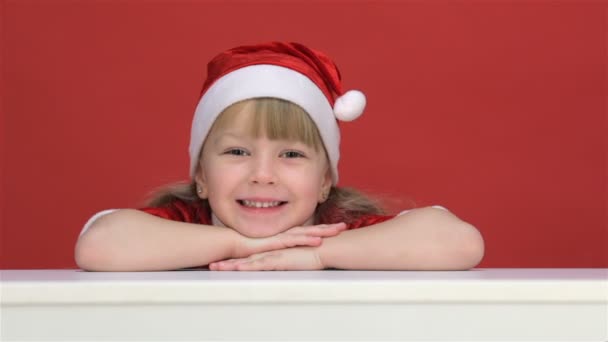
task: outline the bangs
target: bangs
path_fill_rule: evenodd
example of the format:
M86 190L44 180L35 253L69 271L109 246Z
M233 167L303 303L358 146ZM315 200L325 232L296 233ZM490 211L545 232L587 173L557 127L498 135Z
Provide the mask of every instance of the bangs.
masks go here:
M252 117L248 119L248 125L249 133L252 138L257 138L266 137L271 140L277 140L298 141L318 151L325 150L320 135L316 126L310 117L301 107L288 101L274 98L257 98L255 99L242 101L232 105L224 110L219 116L213 126L213 130L217 128L221 129L228 126L237 119L237 115L247 106L251 109Z

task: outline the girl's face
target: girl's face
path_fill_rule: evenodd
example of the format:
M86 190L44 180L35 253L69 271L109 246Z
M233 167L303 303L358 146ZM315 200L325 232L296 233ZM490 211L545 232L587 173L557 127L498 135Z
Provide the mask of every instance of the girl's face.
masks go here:
M331 175L324 149L320 151L298 140L270 139L263 133L257 137L251 134L252 117L255 106L254 101L246 101L232 107L230 124L214 127L208 136L202 150L199 169L194 180L203 189L202 197L208 198L216 223L231 228L248 237L265 237L274 235L293 227L313 224L314 214L317 204L323 200L322 194L329 191L331 184Z

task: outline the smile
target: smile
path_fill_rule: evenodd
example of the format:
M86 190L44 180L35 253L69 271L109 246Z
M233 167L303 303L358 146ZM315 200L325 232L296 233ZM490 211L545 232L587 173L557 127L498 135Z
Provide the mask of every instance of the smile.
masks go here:
M279 206L284 204L288 202L277 201L265 202L252 201L248 200L238 200L238 202L242 205L246 207L257 208L270 208Z

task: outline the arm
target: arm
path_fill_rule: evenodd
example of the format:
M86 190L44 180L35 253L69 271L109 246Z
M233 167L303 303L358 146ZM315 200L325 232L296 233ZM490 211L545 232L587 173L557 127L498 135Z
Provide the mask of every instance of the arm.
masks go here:
M459 219L448 211L434 208L420 208L373 226L346 231L336 236L325 238L323 244L318 249L321 262L325 268L353 269L414 270L465 270L475 267L482 259L484 252L484 243L481 235L475 227Z
M161 218L138 210L123 209L98 217L79 238L75 248L75 259L80 268L93 271L153 271L168 270L207 265L212 262L229 258L240 258L263 252L298 246L319 246L322 242L322 238L337 235L347 227L343 224L323 225L300 227L295 227L276 235L263 238L250 238L242 235L232 229L228 228L181 222Z
M124 209L103 216L94 221L88 230L78 239L75 249L76 264L83 269L94 271L152 271L167 270L206 265L210 262L233 256L234 244L238 233L228 228L209 226L173 221L161 218L134 209Z
M211 270L226 271L238 270L243 271L272 270L314 270L328 268L370 270L466 270L476 266L483 256L484 250L483 238L474 226L460 220L447 210L430 208L413 209L405 214L372 226L345 231L332 237L326 237L320 247L296 247L255 254L248 257L215 262L209 265Z

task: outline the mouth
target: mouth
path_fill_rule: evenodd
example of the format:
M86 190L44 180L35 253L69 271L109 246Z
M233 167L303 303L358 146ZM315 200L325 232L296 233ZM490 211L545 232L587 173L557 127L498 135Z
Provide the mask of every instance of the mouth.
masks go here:
M242 200L237 200L238 203L242 206L248 208L253 208L257 209L264 208L274 208L282 206L288 203L287 201L262 201Z

